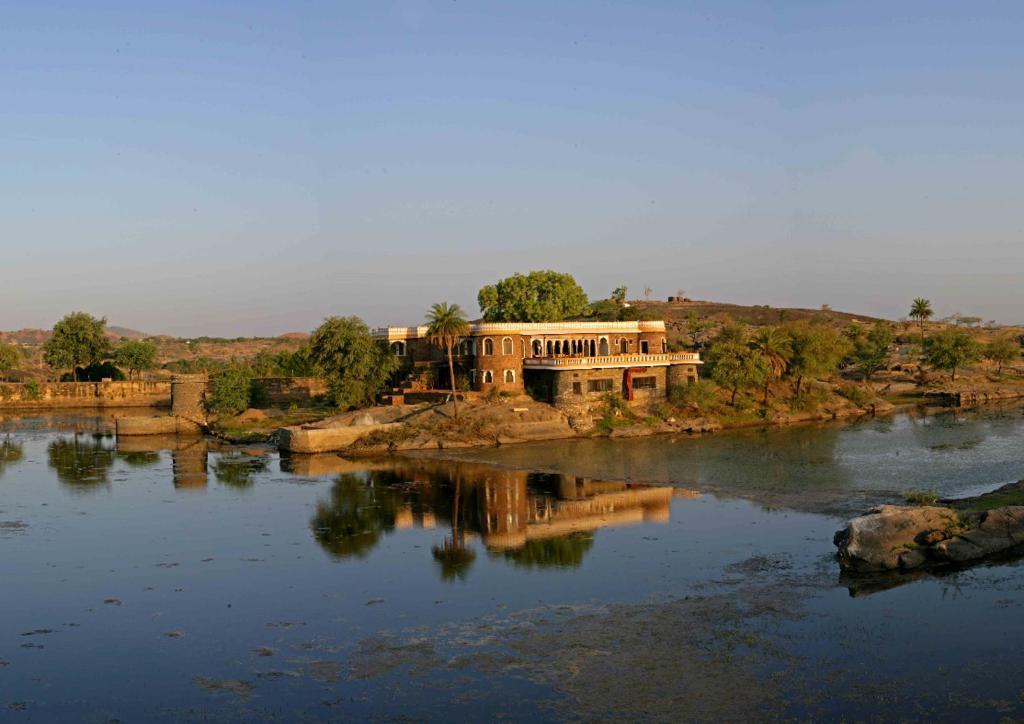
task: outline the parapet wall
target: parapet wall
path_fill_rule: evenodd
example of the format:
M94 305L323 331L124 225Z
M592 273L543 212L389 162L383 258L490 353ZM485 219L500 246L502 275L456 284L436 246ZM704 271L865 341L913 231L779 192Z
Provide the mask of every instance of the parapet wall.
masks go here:
M171 383L166 381L119 381L121 382L0 383L0 409L15 409L38 408L49 409L105 407L158 407L170 405Z

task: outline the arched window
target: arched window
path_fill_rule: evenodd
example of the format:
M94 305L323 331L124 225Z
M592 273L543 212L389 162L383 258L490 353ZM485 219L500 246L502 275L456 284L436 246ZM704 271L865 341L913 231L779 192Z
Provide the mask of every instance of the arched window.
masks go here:
M485 370L483 373L483 383L489 384L493 383L493 372L490 370Z
M628 340L625 338L620 338L619 343L620 350L620 354L628 354Z
M485 338L483 345L483 355L494 355L494 345L493 340L489 338Z
M662 353L667 353L668 351L668 346L667 339L663 339L662 342Z
M403 341L396 341L391 344L391 349L393 354L398 357L402 357L406 356L406 343Z
M516 380L515 370L510 369L506 369L504 372L504 383L514 384Z
M609 343L608 338L602 337L599 341L599 356L607 356L610 354L609 347Z
M589 356L593 357L596 356L596 343L592 338L589 343Z
M502 346L502 355L509 356L514 355L514 347L513 340L509 337L504 337L501 342Z
M539 340L532 340L532 351L534 357L539 357L543 356L543 343Z
M547 340L547 356L553 356L554 352L553 342L551 340Z

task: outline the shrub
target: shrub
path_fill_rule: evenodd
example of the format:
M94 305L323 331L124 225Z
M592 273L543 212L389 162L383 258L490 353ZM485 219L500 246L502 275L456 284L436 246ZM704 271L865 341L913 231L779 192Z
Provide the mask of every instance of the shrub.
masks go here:
M717 386L709 380L701 379L689 384L672 386L669 393L669 399L675 406L683 408L693 408L701 412L711 412L719 407L719 401L717 393Z
M852 384L848 384L840 387L837 391L838 394L859 407L864 407L872 402L875 398L874 392L868 388L860 385Z
M933 505L939 500L939 496L937 492L933 490L911 490L906 492L905 497L906 502L918 505Z
M33 380L32 380L24 384L24 388L27 400L38 400L41 396L41 390L38 382Z
M250 406L252 382L251 372L248 368L238 365L229 365L211 374L206 400L208 410L220 414L238 414Z

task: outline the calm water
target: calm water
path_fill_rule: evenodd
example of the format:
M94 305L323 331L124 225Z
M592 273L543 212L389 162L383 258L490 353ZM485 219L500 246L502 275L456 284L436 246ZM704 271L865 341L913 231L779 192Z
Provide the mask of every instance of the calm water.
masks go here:
M1024 476L1024 418L1017 409L980 413L680 439L551 443L459 454L476 461L423 460L350 463L334 456L282 458L267 448L221 448L202 441L174 439L115 441L102 417L27 418L0 423L0 717L11 721L185 719L481 718L500 715L520 719L613 716L835 716L992 719L1024 715L1019 643L1024 642L1024 570L1014 561L950 575L865 584L841 580L831 554L836 511L903 489L929 487L948 493L972 492ZM714 686L741 686L751 696L715 701ZM689 668L716 676L684 696ZM652 640L644 628L653 620L662 628ZM658 664L636 681L638 665Z

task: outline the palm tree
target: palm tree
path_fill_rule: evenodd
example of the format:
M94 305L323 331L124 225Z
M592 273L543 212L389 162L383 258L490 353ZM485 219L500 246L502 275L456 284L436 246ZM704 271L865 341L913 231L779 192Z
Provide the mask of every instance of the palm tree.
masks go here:
M428 333L428 338L435 344L444 349L447 355L453 403L454 417L458 418L456 381L454 371L454 350L462 337L466 336L469 331L469 324L464 313L458 305L443 302L433 304L425 319L429 322Z
M791 339L788 333L778 327L767 327L758 331L751 339L749 344L751 349L762 358L766 365L769 373L765 378L764 389L764 406L768 404L769 387L771 380L780 378L787 370L793 353Z
M909 316L918 321L921 332L922 347L924 343L925 333L924 329L925 322L934 315L930 300L918 297L913 300Z

